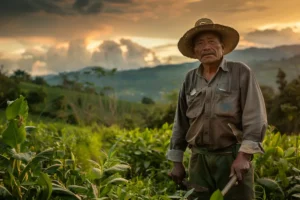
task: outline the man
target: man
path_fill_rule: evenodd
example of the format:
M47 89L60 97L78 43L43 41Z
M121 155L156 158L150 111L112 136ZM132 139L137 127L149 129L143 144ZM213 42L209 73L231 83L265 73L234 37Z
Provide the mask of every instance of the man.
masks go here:
M167 156L174 164L171 174L172 178L179 185L185 177L185 168L182 162L184 152L188 146L192 152L189 165L189 184L198 186L203 189L194 193L189 199L207 200L216 189L222 190L234 173L238 178L238 183L225 195L225 199L232 200L254 200L253 181L253 170L251 166L252 155L256 153L264 153L261 145L267 126L267 120L264 100L259 86L250 68L243 63L224 60L224 56L234 50L239 41L239 33L231 27L213 23L210 19L202 18L196 22L195 27L187 31L179 41L178 48L183 55L190 58L198 59L201 63L199 67L187 73L178 97L178 103L170 146Z

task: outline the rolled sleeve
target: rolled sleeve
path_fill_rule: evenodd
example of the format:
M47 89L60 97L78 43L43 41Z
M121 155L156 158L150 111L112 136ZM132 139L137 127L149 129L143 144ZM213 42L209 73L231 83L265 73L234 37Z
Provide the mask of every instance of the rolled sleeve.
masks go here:
M175 162L181 162L183 161L184 151L180 150L170 149L167 154L168 161L169 160Z
M178 101L176 111L173 128L172 131L172 135L170 143L170 147L167 153L167 159L174 162L182 162L183 158L184 151L185 151L188 144L185 137L187 132L189 128L189 121L187 117L186 116L187 105L185 95L185 85L183 84L181 89L179 93Z
M247 153L262 153L263 149L261 143L263 140L267 126L267 117L264 99L258 83L255 78L253 73L250 68L246 66L241 76L241 98L242 116L243 138L242 144L240 150L241 151Z
M259 153L263 154L264 152L262 145L260 142L254 142L250 140L243 140L243 141L239 150L239 152L243 152L249 154L254 154Z

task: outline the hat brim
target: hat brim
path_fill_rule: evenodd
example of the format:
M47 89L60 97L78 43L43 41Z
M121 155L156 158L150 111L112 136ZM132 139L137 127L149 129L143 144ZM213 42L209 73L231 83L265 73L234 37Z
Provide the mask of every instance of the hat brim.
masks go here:
M230 27L218 24L206 24L196 27L195 27L187 31L180 39L178 43L178 48L181 53L185 56L191 58L197 59L197 58L194 53L193 46L193 38L197 35L202 32L210 31L219 33L222 37L222 41L224 45L224 55L225 55L229 53L235 49L238 44L239 40L239 33L234 29Z

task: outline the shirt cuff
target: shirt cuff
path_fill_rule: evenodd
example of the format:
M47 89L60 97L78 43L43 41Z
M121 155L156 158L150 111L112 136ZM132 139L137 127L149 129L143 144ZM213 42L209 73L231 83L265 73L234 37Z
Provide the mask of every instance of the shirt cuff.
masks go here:
M252 154L259 153L264 154L264 150L261 143L260 142L256 142L249 140L243 140L241 146L239 150L239 152L243 152L248 154Z
M167 155L167 159L174 162L183 162L183 159L184 151L180 150L170 149L169 151L168 149Z

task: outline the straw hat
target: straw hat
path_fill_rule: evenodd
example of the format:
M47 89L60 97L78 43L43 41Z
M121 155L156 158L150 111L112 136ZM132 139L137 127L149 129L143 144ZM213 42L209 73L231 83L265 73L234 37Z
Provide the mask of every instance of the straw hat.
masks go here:
M224 44L224 55L229 53L234 50L237 45L239 41L239 33L234 29L230 27L218 24L212 23L214 22L210 19L206 18L201 18L195 23L195 27L192 28L185 33L180 39L178 43L178 48L179 50L184 56L197 59L194 54L193 47L193 40L195 36L202 32L211 31L219 33L221 35L223 44Z

